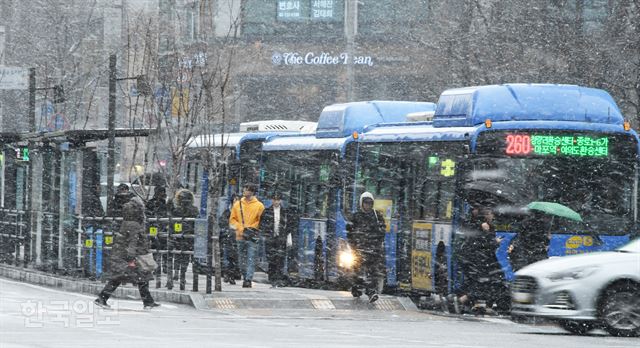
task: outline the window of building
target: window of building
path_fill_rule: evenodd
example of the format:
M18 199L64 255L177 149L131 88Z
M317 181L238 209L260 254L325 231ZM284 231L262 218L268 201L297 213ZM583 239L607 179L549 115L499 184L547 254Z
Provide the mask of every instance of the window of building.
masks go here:
M610 11L609 0L584 0L583 17L583 27L584 31L588 32L597 31L602 29L605 21Z
M397 1L389 0L378 0L374 1L364 1L359 3L357 15L358 25L358 33L365 36L376 35L385 35L391 33L406 33L407 29L417 26L424 25L424 20L428 17L430 0L421 0L403 1L401 7Z
M192 41L197 39L198 35L198 15L199 9L198 2L194 2L185 6L184 22L185 24L184 32L184 36L186 40L190 40Z

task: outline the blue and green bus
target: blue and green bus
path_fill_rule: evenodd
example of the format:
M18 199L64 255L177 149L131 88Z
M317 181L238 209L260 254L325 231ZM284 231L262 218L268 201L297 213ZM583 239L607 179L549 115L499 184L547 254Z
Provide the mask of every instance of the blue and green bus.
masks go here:
M507 84L453 89L442 92L431 120L407 122L409 110L396 110L396 119L377 119L337 112L331 106L321 115L315 137L275 137L263 143L262 162L262 192L276 189L282 191L301 216L297 246L301 276L332 281L341 275L341 259L346 243L345 221L357 208L358 197L367 190L375 195L378 210L383 211L387 222L385 245L388 288L421 293L452 291L456 284L456 244L467 234L471 200L483 195L485 204L493 205L497 213L497 234L504 239L497 253L508 279L512 276L507 251L511 238L518 232L521 208L531 201L549 201L563 204L581 213L584 224L555 218L548 256L556 256L611 249L626 242L635 231L637 216L637 184L638 138L609 94L602 90L570 85L535 84ZM376 112L363 110L367 114Z

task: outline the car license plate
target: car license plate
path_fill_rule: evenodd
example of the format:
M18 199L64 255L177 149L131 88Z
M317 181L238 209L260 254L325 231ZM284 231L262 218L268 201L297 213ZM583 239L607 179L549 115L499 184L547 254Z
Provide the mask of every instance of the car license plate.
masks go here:
M515 302L525 304L529 304L533 302L533 295L530 293L529 293L516 292L512 293L512 298L513 302Z

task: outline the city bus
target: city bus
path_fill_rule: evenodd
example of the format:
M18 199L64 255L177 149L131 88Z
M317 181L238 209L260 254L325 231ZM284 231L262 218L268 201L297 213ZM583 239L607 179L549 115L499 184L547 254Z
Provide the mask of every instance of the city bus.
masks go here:
M286 205L299 217L297 224L298 235L292 238L295 260L289 270L298 280L319 282L336 281L340 274L336 260L346 246L345 218L342 212L344 193L347 189L344 185L347 169L344 165L345 145L353 140L352 133L364 130L364 125L405 121L408 114L435 111L435 104L423 102L379 101L333 104L324 108L320 116L315 134L300 136L276 136L268 138L262 146L262 164L259 196L267 199L277 192L282 195Z
M216 168L217 172L214 176L219 184L217 189L219 202L218 207L222 210L232 194L242 194L241 188L244 183L259 183L259 171L262 141L271 136L289 134L314 134L317 122L281 120L242 122L237 132L198 135L190 140L185 158L185 171L183 175L188 188L196 195L196 201L200 201L201 215L205 213L207 208L208 183L210 176L205 170L205 160L215 161L208 168Z
M507 279L513 276L507 250L526 212L523 208L532 201L549 201L563 204L582 214L583 224L560 218L554 220L548 255L555 256L612 249L627 242L635 231L636 209L638 137L625 120L610 95L602 90L569 85L533 84L505 84L454 89L443 92L431 120L410 122L406 112L394 119L376 120L330 112L321 114L316 135L311 137L272 137L263 144L262 192L266 194L271 190L283 191L289 202L300 214L298 245L299 277L333 281L339 278L346 241L346 220L357 208L358 197L367 190L376 197L376 209L383 212L387 225L385 241L387 288L415 293L454 292L461 276L456 270L456 246L469 231L470 207L480 197L497 212L496 233L503 240L497 253Z
M471 206L479 201L496 211L496 235L502 239L497 255L508 281L513 278L508 252L508 247L526 213L525 206L532 201L556 202L572 208L582 216L583 224L561 218L553 219L548 256L558 256L613 249L627 242L635 231L637 179L638 137L625 120L610 95L602 90L569 85L531 84L506 84L453 89L442 92L432 121L368 127L346 146L345 165L351 169L345 186L354 188L345 194L344 212L357 210L356 199L364 191L371 192L386 210L386 218L391 222L387 231L387 282L398 289L421 293L449 293L458 285L461 277L456 271L456 245L470 232Z

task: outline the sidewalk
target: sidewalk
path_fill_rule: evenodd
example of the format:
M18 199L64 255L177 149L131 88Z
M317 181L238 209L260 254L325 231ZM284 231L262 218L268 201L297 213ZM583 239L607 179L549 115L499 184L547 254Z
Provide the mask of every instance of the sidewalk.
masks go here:
M272 288L266 281L266 275L258 271L255 276L252 288L242 288L241 281L234 285L222 283L222 291L205 294L204 287L204 275L200 279L200 292L191 291L169 290L165 288L156 289L154 280L150 283L152 296L160 303L165 302L177 303L190 305L199 310L213 309L218 310L251 309L298 309L321 310L372 310L395 311L417 311L418 309L409 298L383 295L374 304L369 304L365 296L358 299L353 298L349 292L301 288L294 287ZM55 275L31 269L0 264L0 277L11 279L27 283L62 289L66 291L97 295L104 286L104 282ZM138 288L129 285L119 287L114 294L115 298L139 299ZM187 278L187 289L190 289L191 274Z

